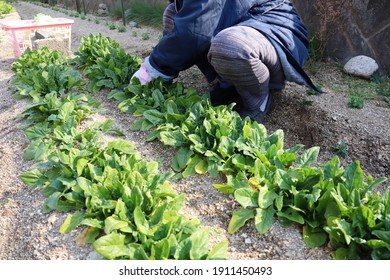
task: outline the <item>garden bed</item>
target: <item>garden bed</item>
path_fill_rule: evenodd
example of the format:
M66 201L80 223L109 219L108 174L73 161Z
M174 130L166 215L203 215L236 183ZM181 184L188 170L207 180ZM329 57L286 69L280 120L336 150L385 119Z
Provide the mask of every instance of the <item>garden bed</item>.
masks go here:
M342 160L345 165L356 159L360 160L363 170L375 178L381 176L390 177L389 156L390 152L389 109L384 107L382 102L375 100L366 102L363 109L349 109L347 95L335 92L335 84L346 85L346 78L337 67L330 63L323 65L317 75L328 82L324 88L329 94L317 96L306 95L306 88L290 84L284 91L277 93L273 110L263 123L269 132L282 128L285 133L285 145L289 148L300 142L308 147L318 146L321 148L320 161L324 162L333 156L335 145L342 142L347 144L347 154ZM23 121L18 120L17 115L28 105L13 98L13 89L10 83L12 76L10 65L15 60L6 53L2 53L0 80L1 85L0 94L0 157L2 164L0 198L1 205L0 259L79 259L96 258L91 247L80 247L77 243L78 231L63 235L58 233L59 228L65 219L67 214L55 213L43 214L40 209L44 199L38 190L31 190L19 180L18 176L29 169L31 163L22 158L28 142L21 127ZM299 227L282 228L277 222L267 234L260 236L251 223L232 235L227 233L227 227L233 211L238 205L233 198L219 193L211 184L223 182L223 178L213 178L202 175L179 181L172 184L178 193L185 193L187 197L186 204L183 214L189 218L199 218L204 225L211 228L213 242L229 240L229 259L329 259L329 250L325 247L310 249L305 246ZM159 40L160 31L144 27L129 29L124 33L109 29L102 18L98 25L92 16L91 21L76 18L72 30L72 50L78 49L82 36L88 36L91 31L95 34L100 33L117 41L129 53L145 56ZM107 99L108 92L103 90L97 93L96 98L103 102L102 106L106 111L92 116L88 122L112 118L117 128L123 131L126 139L132 141L146 160L156 160L162 163L161 171L170 170L170 163L175 151L166 148L159 142L145 142L147 133L130 131L130 126L137 120L130 115L121 113L117 108L117 103ZM21 2L14 5L22 19L31 19L38 13L48 14L54 17L66 17L63 13ZM186 87L195 86L199 92L207 91L207 86L198 70L193 68L180 75L178 79L184 83Z

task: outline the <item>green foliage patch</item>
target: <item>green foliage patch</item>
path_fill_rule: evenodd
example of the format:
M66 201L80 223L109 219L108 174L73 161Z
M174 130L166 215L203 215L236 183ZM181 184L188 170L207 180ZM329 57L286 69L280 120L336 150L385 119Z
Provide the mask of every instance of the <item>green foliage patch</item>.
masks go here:
M3 15L9 14L13 12L17 12L16 11L12 5L7 3L4 1L0 1L0 16Z
M60 233L67 233L80 226L86 227L79 237L82 242L93 244L95 250L107 259L136 259L140 260L185 259L226 259L228 243L224 241L210 249L208 230L203 228L199 220L189 220L179 213L185 202L185 195L176 195L168 181L172 174L158 174L158 162L148 162L142 159L132 143L122 139L109 142L105 145L98 141L99 134L119 132L112 128L112 121L108 120L80 130L79 123L95 111L101 105L88 94L74 92L81 83L65 82L58 76L53 74L51 79L41 78L43 72L52 67L58 67L60 73L80 73L70 67L67 60L60 54L45 49L24 54L13 65L13 69L16 74L15 82L18 97L30 98L32 105L20 115L26 120L26 134L30 142L25 154L26 159L36 161L31 170L21 175L21 180L32 188L41 188L46 199L42 209L46 213L53 211L71 212L60 229ZM92 67L93 63L85 57L76 60Z
M187 177L192 175L209 173L215 177L221 172L226 174L227 183L213 185L222 192L233 195L242 208L235 210L228 226L228 231L233 234L249 221L253 221L255 227L260 234L265 234L277 218L284 227L294 222L303 225L304 241L311 248L323 245L329 242L335 250L333 256L338 259L357 259L362 258L389 259L389 245L384 237L378 237L377 230L388 235L389 229L388 217L389 190L382 199L378 193L373 193L372 189L386 181L385 177L374 180L371 176L366 177L357 160L344 169L336 155L331 161L321 165L317 162L319 147L314 147L304 150L302 144L286 150L283 146L284 136L283 131L278 130L269 135L263 125L241 119L229 106L212 107L206 96L202 97L192 90L184 90L180 84L165 85L159 80L145 86L131 85L122 92L111 95L119 101L119 109L142 118L132 126L134 130L151 130L147 141L158 139L166 145L174 147L178 150L172 162L172 169L179 173L176 177Z
M96 131L107 131L111 125L107 122L80 133L74 126L90 111L78 108L81 96L68 94L69 89L63 89L57 100L48 91L41 97L27 92L23 95L52 104L47 109L33 108L24 115L32 125L38 119L41 124L28 128L31 141L56 129L53 137L44 141L56 145L57 149L39 148L39 141L30 148L30 159L40 160L33 170L21 176L29 186L42 188L47 198L45 210L74 211L61 228L62 233L70 231L79 225L88 225L86 240L93 243L97 251L107 258L154 259L204 259L225 258L226 242L211 249L203 242L208 236L197 221L190 221L176 213L183 204L183 196L174 194L167 180L173 176L176 180L196 174L225 175L227 181L213 186L223 193L233 195L241 207L234 211L228 227L230 233L235 233L251 221L260 234L266 234L276 219L285 227L295 222L302 226L304 240L309 248L330 244L334 250L332 255L336 259L390 259L390 189L382 196L372 190L385 182L386 178L375 179L364 174L357 160L343 168L337 155L324 164L317 162L319 147L305 148L300 144L288 149L284 148L284 134L281 129L269 134L264 125L244 119L232 110L232 105L212 107L208 95L200 96L194 89L186 89L179 83L167 84L158 79L144 86L136 83L127 85L131 75L139 66L140 60L124 53L116 42L110 39L92 35L84 39L73 64L84 70L90 81L89 88L94 91L104 87L111 89L110 97L117 100L119 109L140 118L131 129L150 132L146 141L158 140L178 150L172 162L172 174L157 174L157 163L143 162L131 144L121 139L103 146L95 141ZM114 54L121 54L122 59L109 62ZM23 73L22 67L15 67L14 71ZM48 87L41 85L39 89Z
M215 177L221 173L226 175L227 183L213 185L222 192L233 195L242 207L234 212L228 227L229 233L236 233L247 221L252 221L260 234L265 234L277 218L282 225L297 223L302 225L305 243L310 247L315 247L330 243L334 250L333 257L337 259L357 259L361 258L386 259L390 258L388 241L389 225L389 191L382 197L377 193L371 192L374 188L385 182L386 178L375 179L365 175L358 160L343 169L337 156L323 165L317 162L319 147L314 147L304 150L300 144L288 149L284 149L284 131L278 130L269 135L264 126L248 119L242 120L238 114L232 110L232 105L215 107L211 106L207 95L201 97L194 89L184 89L180 83L164 84L158 79L144 86L134 83L120 90L112 91L110 96L118 100L120 109L140 118L131 129L149 131L148 142L157 139L166 145L176 148L177 153L172 162L172 169L177 172L176 178L208 173Z

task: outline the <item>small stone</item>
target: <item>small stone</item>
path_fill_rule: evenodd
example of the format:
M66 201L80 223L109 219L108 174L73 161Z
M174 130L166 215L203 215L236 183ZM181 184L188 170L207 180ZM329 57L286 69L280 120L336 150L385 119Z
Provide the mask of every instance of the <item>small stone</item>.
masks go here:
M127 24L131 27L137 27L138 23L137 25L137 22L133 21L131 21Z
M361 77L368 79L369 78L373 75L373 73L379 69L377 62L373 59L367 56L361 55L351 58L344 66L344 71L349 74Z
M56 237L47 236L47 239L50 244L57 244L58 242L58 238Z
M93 251L89 253L87 257L87 260L103 260L104 258L104 257L100 255L100 254L95 251Z
M53 214L48 218L48 222L50 225L54 225L54 224L57 220L57 218L55 214Z
M245 240L245 244L252 244L252 240L250 238L246 238Z

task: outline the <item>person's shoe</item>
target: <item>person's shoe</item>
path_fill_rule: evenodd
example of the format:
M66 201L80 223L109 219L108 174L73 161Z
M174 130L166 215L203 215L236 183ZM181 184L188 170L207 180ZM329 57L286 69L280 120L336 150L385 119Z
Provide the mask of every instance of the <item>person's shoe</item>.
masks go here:
M223 88L218 85L210 92L210 99L211 105L215 106L224 105L228 105L232 103L236 103L236 105L234 108L236 111L241 104L241 98L234 86L229 87L227 88Z
M249 116L252 121L256 121L258 123L262 123L267 113L270 111L273 100L273 95L270 93L268 96L267 100L265 100L261 107L253 110L240 109L239 113L242 119L244 119Z

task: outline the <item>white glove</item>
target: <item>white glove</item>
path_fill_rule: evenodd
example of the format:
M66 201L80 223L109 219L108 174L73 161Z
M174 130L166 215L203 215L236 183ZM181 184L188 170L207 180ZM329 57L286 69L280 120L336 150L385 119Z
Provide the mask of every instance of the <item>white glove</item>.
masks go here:
M141 85L144 85L153 80L153 78L152 78L144 64L145 63L142 63L139 70L136 71L133 75L130 80L130 84L132 84L133 81L132 81L135 77L139 79Z
M172 81L175 77L175 75L169 76L165 75L157 70L151 65L149 61L149 57L146 57L144 61L141 65L139 70L138 71L134 73L130 80L130 84L132 84L132 81L134 77L138 78L141 84L142 85L146 85L144 84L148 83L154 79L160 78L161 77L164 82Z

